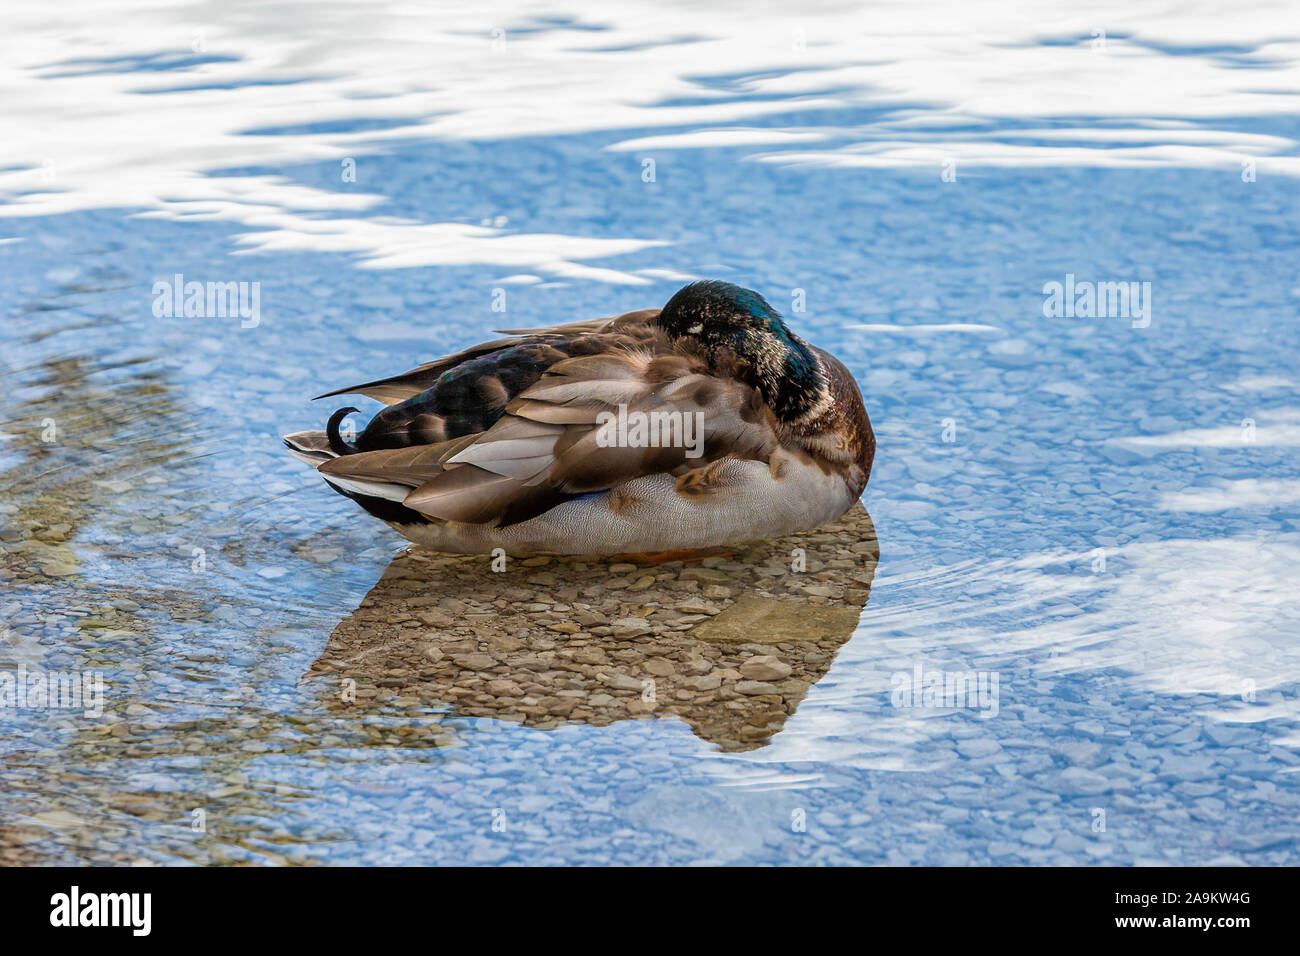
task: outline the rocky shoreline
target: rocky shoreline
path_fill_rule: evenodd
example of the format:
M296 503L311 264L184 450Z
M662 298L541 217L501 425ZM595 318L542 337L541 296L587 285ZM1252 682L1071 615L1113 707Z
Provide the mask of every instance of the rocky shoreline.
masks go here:
M826 674L837 650L852 636L869 595L879 551L870 515L859 505L835 523L814 531L740 546L727 556L649 566L591 557L545 556L507 560L505 570L493 571L491 557L448 555L411 549L399 555L354 613L338 624L308 678L337 684L326 697L335 713L442 706L458 716L495 718L544 729L577 722L601 726L625 719L669 715L684 720L698 736L729 752L755 749L777 734L812 686Z

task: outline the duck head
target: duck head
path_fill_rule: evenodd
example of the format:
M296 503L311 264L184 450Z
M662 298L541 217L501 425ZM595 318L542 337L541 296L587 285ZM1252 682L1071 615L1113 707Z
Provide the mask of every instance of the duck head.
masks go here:
M823 407L829 399L824 368L810 347L787 328L778 312L757 292L720 280L703 280L682 287L663 308L656 322L677 344L685 344L706 359L714 371L729 374L758 390L779 420L792 423Z

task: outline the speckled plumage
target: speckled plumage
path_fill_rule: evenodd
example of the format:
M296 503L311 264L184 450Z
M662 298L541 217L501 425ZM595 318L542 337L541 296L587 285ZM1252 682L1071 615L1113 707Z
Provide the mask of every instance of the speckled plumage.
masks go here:
M543 329L522 330L393 377L334 392L363 394L388 404L350 444L337 433L338 413L327 430L286 436L289 450L317 468L330 485L416 542L449 551L611 553L714 546L804 530L837 518L859 498L869 476L876 443L855 382L839 360L796 337L760 295L727 283L712 281L686 285L663 308ZM660 444L615 441L601 425L618 411L661 423L699 422L698 448L682 441Z

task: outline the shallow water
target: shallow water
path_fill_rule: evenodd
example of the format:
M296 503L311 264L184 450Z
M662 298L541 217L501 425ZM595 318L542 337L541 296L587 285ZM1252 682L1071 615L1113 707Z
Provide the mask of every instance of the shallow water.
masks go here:
M1085 18L980 2L949 11L823 3L798 16L701 5L511 6L466 15L318 0L220 9L199 3L110 15L91 3L8 5L1 34L6 148L0 167L0 488L0 673L101 672L104 714L30 707L4 713L0 856L5 862L599 863L1295 863L1300 845L1300 619L1299 192L1300 38L1282 3L1224 21L1209 4L1116 3ZM346 707L325 661L356 615L389 599L381 578L404 580L404 543L280 452L279 434L319 425L332 406L309 397L482 340L489 331L654 307L694 276L720 276L763 291L801 334L842 357L860 382L880 445L865 498L881 554L856 626L776 730L738 747L696 733L675 710L539 726L390 683ZM156 281L258 282L257 315L198 318L155 315ZM1044 285L1082 281L1151 282L1147 316L1045 316ZM910 700L911 680L974 672L997 685L991 700Z

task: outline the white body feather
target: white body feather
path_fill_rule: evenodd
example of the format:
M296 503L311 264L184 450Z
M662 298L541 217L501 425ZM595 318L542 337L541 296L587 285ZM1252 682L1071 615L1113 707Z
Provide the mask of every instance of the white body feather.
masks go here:
M780 480L772 477L772 468L759 462L730 460L726 464L730 480L726 486L697 496L678 493L675 478L662 474L637 478L609 491L565 502L535 518L503 528L456 522L405 525L390 523L399 533L419 544L442 551L483 554L500 547L508 553L612 554L702 548L781 536L836 520L857 500L842 478L811 464L788 463Z

